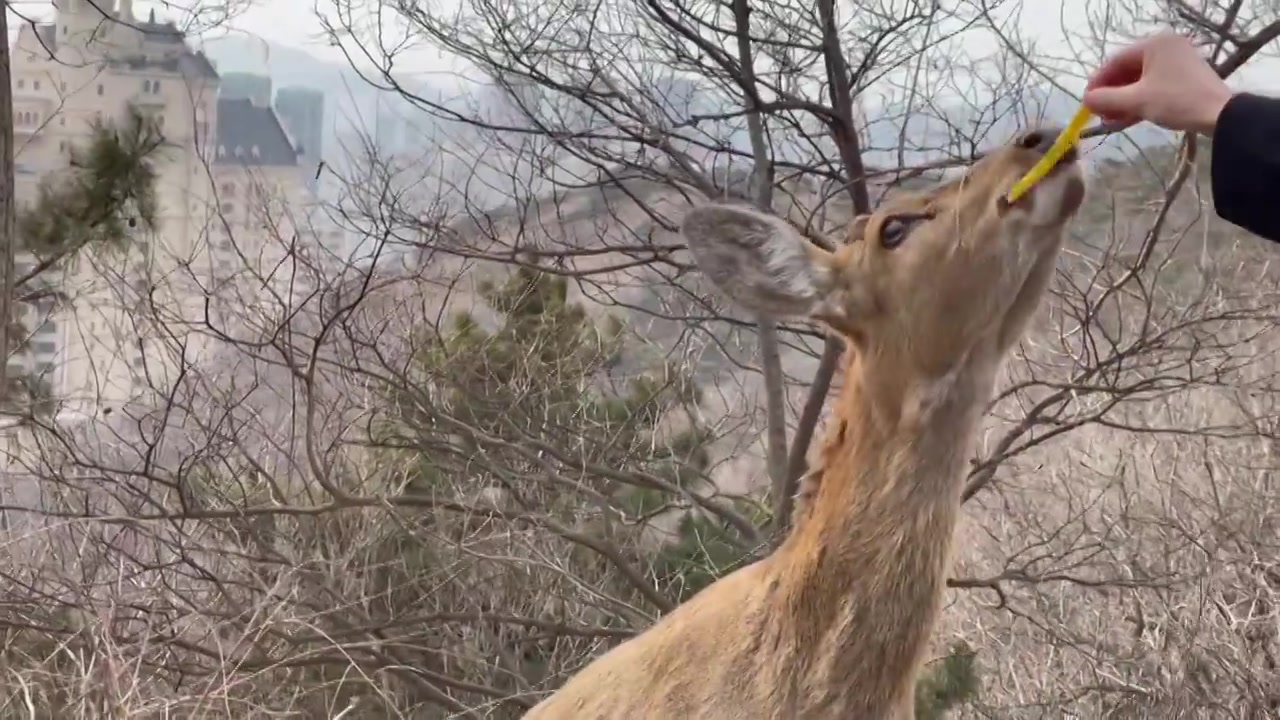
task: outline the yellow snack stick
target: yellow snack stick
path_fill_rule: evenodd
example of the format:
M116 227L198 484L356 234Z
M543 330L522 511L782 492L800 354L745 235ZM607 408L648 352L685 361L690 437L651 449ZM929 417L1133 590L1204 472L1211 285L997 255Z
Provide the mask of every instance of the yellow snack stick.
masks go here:
M1048 174L1070 148L1078 143L1085 126L1093 115L1086 107L1082 106L1077 112L1068 125L1059 135L1050 149L1034 167L1014 185L1007 197L1010 203L1014 202Z

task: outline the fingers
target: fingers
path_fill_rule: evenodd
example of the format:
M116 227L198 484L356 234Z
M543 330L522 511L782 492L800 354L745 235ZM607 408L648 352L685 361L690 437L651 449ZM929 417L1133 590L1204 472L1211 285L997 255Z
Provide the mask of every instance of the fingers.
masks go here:
M1086 91L1082 101L1090 111L1107 121L1113 123L1133 124L1140 116L1142 85L1138 82L1115 87L1097 87Z
M1149 121L1171 130L1202 132L1216 123L1216 111L1230 93L1190 40L1174 32L1163 32L1126 47L1108 59L1089 79L1083 101L1086 107L1110 124L1130 125L1140 120Z
M1087 89L1128 85L1137 82L1141 77L1146 53L1150 44L1150 39L1126 47L1119 52L1107 59L1104 63L1088 80Z
M1140 79L1152 53L1159 52L1163 48L1166 53L1175 45L1192 46L1189 39L1171 30L1166 30L1126 46L1105 60L1103 64L1089 79L1086 88L1122 86L1134 83Z

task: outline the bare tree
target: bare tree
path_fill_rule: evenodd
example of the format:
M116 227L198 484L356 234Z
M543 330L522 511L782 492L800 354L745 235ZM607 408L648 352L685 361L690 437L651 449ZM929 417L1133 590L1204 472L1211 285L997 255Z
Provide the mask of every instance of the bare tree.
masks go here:
M325 212L364 245L359 259L311 243L311 217L259 187L253 225L214 216L207 235L238 259L209 281L188 267L185 282L212 282L202 316L193 320L127 282L127 268L104 256L96 270L133 309L131 332L161 339L148 363L179 368L176 377L143 371L149 390L104 418L70 423L34 413L9 436L0 617L3 712L18 716L195 713L241 717L293 712L319 717L517 717L594 654L633 634L728 570L760 557L785 529L841 349L812 328L737 317L720 308L691 269L674 229L689 204L727 196L786 216L818 244L840 245L847 220L892 194L936 182L1018 128L1075 110L1053 82L1148 22L1174 20L1207 42L1223 75L1236 71L1280 33L1280 17L1263 3L1092 4L1088 36L1068 35L1072 61L1037 53L1011 29L1012 3L865 2L853 18L836 3L529 3L471 0L447 16L424 4L336 5L321 12L367 78L415 106L437 136L425 158L391 158L372 140L332 169L344 192ZM1276 429L1275 280L1263 246L1213 218L1204 197L1208 151L1187 137L1159 143L1137 131L1102 142L1090 201L1036 329L1010 365L973 470L951 605L938 636L939 671L920 686L921 711L950 707L961 716L1266 717L1277 709ZM420 42L441 46L470 64L467 92L447 101L398 75L399 52ZM966 38L987 39L998 51L970 57Z

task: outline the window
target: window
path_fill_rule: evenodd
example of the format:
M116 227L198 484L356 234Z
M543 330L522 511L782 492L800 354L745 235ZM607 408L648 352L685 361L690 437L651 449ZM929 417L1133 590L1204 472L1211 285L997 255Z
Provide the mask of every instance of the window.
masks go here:
M221 205L221 209L222 213L229 215L234 213L235 207L233 203L227 202L223 202Z
M256 145L251 146L251 155L255 158L260 158L260 148Z
M236 188L233 182L223 182L220 187L220 192L225 196L230 197L234 197Z
M37 91L41 89L41 84L39 80L33 80L33 90Z
M64 140L59 141L59 152L67 152L67 142Z
M65 37L68 33L68 26L64 24L61 28L61 35Z
M35 353L42 355L51 355L56 353L57 347L55 342L51 341L37 341L33 344Z
M97 95L102 96L104 95L105 89L103 84L98 84L97 87Z
M25 79L19 78L17 81L17 86L20 90L25 88Z
M143 92L148 94L151 90L151 80L147 79L144 79L142 85L143 83Z
M152 82L151 92L154 94L158 94L160 91L160 81L156 80Z
M61 127L65 127L66 125L66 116L64 115L60 115L59 118L59 126Z

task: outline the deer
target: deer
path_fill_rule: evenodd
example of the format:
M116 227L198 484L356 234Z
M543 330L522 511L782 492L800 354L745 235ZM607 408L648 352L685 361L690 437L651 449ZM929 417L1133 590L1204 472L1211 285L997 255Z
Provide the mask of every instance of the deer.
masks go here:
M915 720L914 689L942 605L968 464L978 427L1005 358L1022 337L1050 284L1068 227L1085 200L1086 181L1074 148L1028 193L1010 203L1006 193L1050 149L1058 129L1042 128L1023 133L966 168L962 176L926 192L891 197L873 211L850 220L845 242L824 250L779 217L733 202L712 202L687 210L679 228L694 263L718 292L743 309L775 318L811 322L844 340L844 380L793 515L792 530L771 554L718 579L642 632L595 658L523 716L527 720Z

